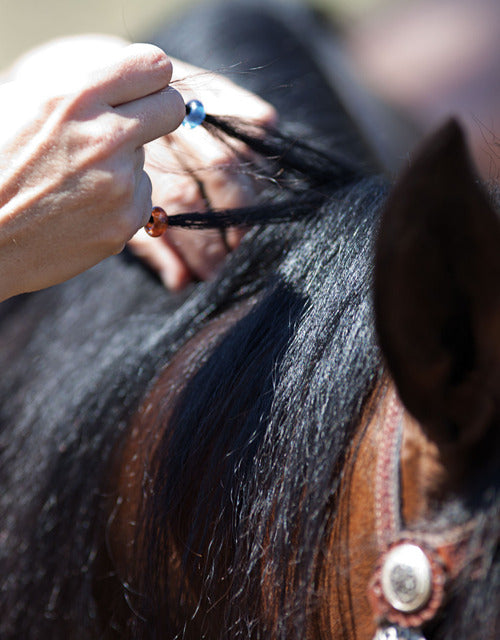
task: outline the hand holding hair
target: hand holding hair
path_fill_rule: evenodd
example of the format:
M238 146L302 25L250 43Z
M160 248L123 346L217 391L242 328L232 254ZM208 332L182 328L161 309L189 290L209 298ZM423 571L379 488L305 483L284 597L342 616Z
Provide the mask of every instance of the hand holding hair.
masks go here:
M185 115L185 102L198 97L212 114L237 115L264 125L275 121L275 111L266 102L219 76L175 60L173 65L164 52L151 45L127 45L123 40L109 36L79 36L53 41L26 54L11 70L12 81L0 87L3 117L0 126L0 251L0 299L60 282L119 252L139 228L129 247L156 271L168 288L179 289L194 278L204 279L213 275L229 250L237 246L244 231L229 229L223 237L219 231L190 232L184 229L170 229L159 239L152 239L141 229L149 220L153 203L167 210L169 214L244 206L254 201L254 184L240 171L240 153L244 146L232 150L205 131L181 127L173 134Z
M232 140L230 146L215 137L202 126L181 126L169 135L146 145L145 168L153 184L153 204L164 209L169 217L189 212L237 208L252 205L256 197L256 184L248 176L243 165L248 150L244 144ZM193 231L172 226L159 238L151 238L141 229L130 242L129 247L154 269L168 288L175 290L180 289L193 279L208 279L214 275L229 251L237 247L244 233L242 229L229 228L223 234L218 230ZM259 97L238 86L226 78L172 58L173 68L172 85L179 90L187 104L194 99L201 102L207 114L219 116L232 116L264 126L275 124L277 117L274 108Z
M109 255L121 251L124 245L149 218L151 210L151 181L143 169L144 157L143 145L175 129L185 116L184 103L179 93L170 86L172 65L165 53L151 44L116 48L105 57L106 64L82 77L80 73L52 75L46 61L39 57L45 71L25 60L14 73L14 79L0 87L1 120L0 125L0 299L45 287L67 279L90 267Z

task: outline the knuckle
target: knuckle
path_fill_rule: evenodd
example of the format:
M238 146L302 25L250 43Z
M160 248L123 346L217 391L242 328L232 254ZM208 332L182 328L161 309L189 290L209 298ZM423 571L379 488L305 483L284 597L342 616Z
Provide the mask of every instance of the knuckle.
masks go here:
M138 228L133 217L130 213L131 209L116 209L109 217L108 223L103 233L105 242L109 253L114 254L119 253L136 232Z
M133 170L128 167L108 167L101 169L95 169L88 173L89 185L95 199L100 202L104 203L107 210L126 207L133 201L135 188L135 176Z
M111 113L101 113L97 117L87 120L80 128L80 137L88 152L89 163L94 163L110 161L117 161L127 156L126 152L128 144L133 136L137 125L133 122L129 122L124 118L115 115ZM130 149L129 155L133 156L133 151Z
M44 106L45 112L48 114L58 111L62 111L61 107L68 105L68 98L62 95L50 95L46 100Z
M133 56L141 58L148 67L156 72L165 76L165 84L169 83L172 73L172 63L169 57L162 49L155 45L143 43L137 43L129 46L129 51Z
M88 89L84 88L77 91L70 92L64 95L54 97L53 99L56 101L62 115L66 120L73 120L84 121L85 117L84 112L89 110L92 101L92 97Z
M115 234L114 239L116 246L117 250L121 250L126 242L128 242L137 231L137 227L131 224L130 220L126 216L122 215L116 224L115 229Z
M47 97L44 101L42 107L42 116L44 120L52 119L52 123L56 131L66 131L68 125L74 119L74 104L75 98L72 94L68 95L63 93L57 93Z
M124 206L133 200L135 187L135 176L132 167L128 166L114 171L111 176L109 198L116 204Z
M125 247L126 243L128 239L125 241L116 241L112 247L111 246L110 254L113 255L117 255L122 252Z
M129 122L125 119L114 114L105 112L96 118L93 129L92 142L100 148L106 154L111 155L125 143L133 132L133 122Z

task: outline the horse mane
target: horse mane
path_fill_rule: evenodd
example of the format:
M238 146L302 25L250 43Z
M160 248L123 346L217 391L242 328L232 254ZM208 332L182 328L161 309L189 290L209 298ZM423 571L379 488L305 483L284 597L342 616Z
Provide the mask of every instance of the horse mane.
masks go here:
M307 618L317 605L317 564L337 511L337 492L355 427L371 393L382 380L383 367L373 328L371 293L374 237L380 208L387 195L387 180L367 171L369 162L353 141L354 153L329 155L324 148L297 144L298 137L317 138L325 129L343 150L357 137L307 56L298 57L295 72L305 83L281 97L285 135L276 133L265 153L270 174L289 154L282 184L273 183L258 206L243 211L200 213L176 218L180 226L223 226L259 220L213 282L196 283L180 294L168 293L147 269L128 254L110 258L81 276L51 289L10 300L0 306L0 359L7 374L0 378L0 581L0 637L92 639L102 631L110 637L155 638L153 611L162 610L173 633L189 639L200 628L210 638L211 616L224 615L225 638L304 638ZM183 345L224 312L247 304L250 310L202 356L178 398L166 433L159 413L159 442L144 487L154 495L139 512L137 541L149 540L143 555L136 557L143 570L142 584L128 584L103 561L110 506L117 497L106 492L110 466L135 415L160 374ZM202 566L206 580L191 593L183 580L169 597L183 607L190 598L199 606L194 619L182 625L155 586L169 581L168 553L174 543L180 549L182 575L190 582ZM116 593L116 609L125 606L130 616L126 630L119 627L112 610L104 620L95 600L106 589ZM263 141L242 123L209 119L209 124L227 136L249 136L248 143L259 145ZM280 85L288 83L290 41L269 35L262 42L284 43L285 51L275 73ZM344 638L354 634L348 609L341 623ZM306 93L317 89L318 102L312 105ZM198 38L194 48L209 50L210 44ZM175 51L175 39L166 36L166 50ZM221 556L228 571L221 577L217 563ZM195 25L183 25L181 31L199 33ZM242 29L258 28L248 19L241 22ZM191 20L203 21L203 8ZM304 126L289 126L294 117ZM219 607L222 594L230 604Z
M200 470L195 454L205 442L206 473L201 476L192 514L227 512L224 495L239 504L238 519L229 524L246 543L232 561L234 613L247 605L247 615L228 620L228 637L243 637L256 624L257 602L242 583L245 562L250 573L260 570L262 537L269 537L286 559L290 533L285 522L298 522L300 501L308 502L308 519L298 528L300 557L294 559L297 604L305 592L310 596L314 551L329 518L335 494L334 471L339 468L354 424L364 399L376 383L380 366L372 329L370 302L371 238L378 208L387 190L380 179L362 178L352 185L350 176L347 184L324 193L316 216L252 229L214 282L198 284L182 294L167 294L150 273L129 256L114 257L66 284L10 301L1 308L1 338L9 373L0 383L1 480L4 491L0 499L1 513L15 512L15 521L9 522L1 554L2 576L8 576L0 619L1 637L21 628L25 634L51 629L51 612L62 607L69 627L93 601L94 586L90 569L99 553L98 540L106 523L94 516L103 510L102 484L113 450L154 377L180 346L216 314L252 296L257 302L249 315L228 333L189 383L177 412L176 427L156 462L157 504L161 513L144 513L144 525L153 532L148 570L155 574L154 552L163 544L154 519L183 509L178 500L183 484ZM211 475L224 457L221 480L225 495L209 489ZM193 521L188 544L207 544L208 531L201 533ZM227 540L222 518L209 545L215 550ZM273 584L283 584L287 567L275 557ZM264 480L254 464L263 455L270 461ZM323 425L315 434L301 428L301 423ZM220 429L221 415L230 425L237 420L238 428ZM255 536L251 545L243 523L249 523ZM271 460L287 459L284 473ZM192 571L191 557L186 557L186 571ZM148 594L144 602L154 602L155 594ZM293 620L299 627L304 611ZM265 529L271 515L273 527ZM39 620L40 607L46 616Z
M259 250L248 255L247 272L262 277L251 312L231 328L188 382L153 461L152 498L142 516L149 543L150 562L139 592L161 609L160 596L147 589L167 579L168 567L159 560L171 546L170 535L177 521L193 523L182 535L184 570L192 576L203 563L203 574L208 576L201 599L211 601L220 588L221 577L215 569L219 553L229 554L227 594L232 599L230 619L226 620L227 637L297 637L308 612L297 605L311 600L317 555L325 529L335 513L335 497L346 450L366 399L379 379L381 368L373 331L370 294L372 237L375 214L386 190L378 183L364 182L335 197L335 208L329 203L315 223L296 222L284 228L266 228L255 231L248 245ZM276 622L280 628L260 628L249 635L265 605L259 588L263 579L278 601L288 601L288 614ZM261 256L271 256L284 243L288 246L286 256L263 266ZM201 523L213 523L213 514L220 514L216 527L200 531ZM295 598L284 597L291 580L294 586ZM231 530L235 548L229 548L227 532ZM220 487L213 488L213 476L220 478ZM264 556L267 564L265 575L261 575Z

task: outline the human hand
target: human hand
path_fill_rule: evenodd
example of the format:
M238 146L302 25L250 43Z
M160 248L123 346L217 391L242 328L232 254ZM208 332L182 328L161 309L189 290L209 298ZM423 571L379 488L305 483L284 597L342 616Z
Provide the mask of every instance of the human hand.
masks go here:
M117 48L104 67L84 75L77 74L53 77L49 65L44 64L45 73L32 73L37 64L13 73L14 80L0 87L0 299L48 286L67 279L90 267L109 255L119 252L136 231L148 221L151 209L151 183L143 168L144 144L175 129L184 117L184 103L179 93L169 86L172 70L170 61L161 50L151 45L133 45Z
M205 193L213 208L225 208L243 206L252 202L255 191L252 181L242 173L240 160L227 146L216 140L201 127L192 130L181 127L168 136L154 141L145 146L146 154L145 168L153 183L153 203L166 209L169 214L205 209L206 204L193 175L203 184ZM130 242L129 247L157 272L168 288L180 289L193 278L205 279L213 275L229 250L237 246L243 234L241 230L229 229L223 238L218 231L198 231L171 229L161 238L151 238L141 229ZM111 36L96 35L71 37L51 42L27 54L17 63L12 72L15 77L31 81L41 78L46 82L48 69L60 85L62 78L67 88L75 84L75 79L126 45L125 41ZM210 114L233 115L262 124L272 124L276 119L276 113L268 103L217 74L174 60L172 81L183 96L185 102L196 97L203 102ZM234 148L245 151L235 144Z
M182 127L165 137L152 142L145 146L146 155L145 168L153 184L153 203L164 208L170 214L206 210L206 197L213 208L233 208L251 204L255 196L255 187L251 179L242 170L240 154L244 154L244 146L234 143L233 149L238 151L238 155L226 145L212 136L200 126L194 129ZM141 229L131 241L128 246L157 272L167 287L174 290L180 289L192 279L207 279L214 275L229 250L237 246L243 234L243 230L229 229L223 237L218 230L199 231L171 228L160 238L151 238ZM232 115L261 124L272 124L276 119L276 113L268 103L217 74L203 70L173 59L173 83L183 96L185 102L195 98L203 103L208 113L215 115ZM203 194L198 185L203 184Z

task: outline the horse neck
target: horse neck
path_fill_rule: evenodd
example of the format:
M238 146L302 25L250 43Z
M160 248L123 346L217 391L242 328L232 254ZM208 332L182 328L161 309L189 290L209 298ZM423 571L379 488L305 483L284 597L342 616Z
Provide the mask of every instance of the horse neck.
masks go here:
M177 625L182 618L189 618L195 613L201 585L185 582L185 576L181 567L185 547L180 548L176 541L185 523L179 520L175 525L179 529L172 533L170 525L165 535L164 557L155 561L163 570L152 571L148 565L149 533L141 528L144 523L140 522L154 497L152 470L158 447L164 440L169 441L169 432L173 429L175 407L193 375L229 329L254 306L255 298L249 298L212 319L186 343L157 375L138 409L132 418L125 438L115 455L108 478L109 503L106 509L109 515L106 530L106 552L101 556L99 573L110 571L124 587L123 593L105 589L98 598L101 615L118 628L129 629L131 613L144 607L143 600L151 599L145 606L155 606L153 593L163 594L166 600L160 603L165 610L165 619L152 621L166 634L171 632L170 625ZM141 616L133 614L131 637L141 637ZM177 596L181 583L187 595L185 603L179 603ZM190 496L186 495L181 497L187 512L190 508ZM215 638L222 626L211 630ZM152 578L153 572L156 582L145 586ZM124 593L127 603L124 607Z

